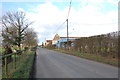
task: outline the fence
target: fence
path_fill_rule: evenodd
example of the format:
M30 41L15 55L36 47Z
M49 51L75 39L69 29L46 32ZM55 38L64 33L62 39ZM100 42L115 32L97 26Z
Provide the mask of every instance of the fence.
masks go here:
M21 60L25 57L22 57L26 55L23 53L26 53L26 50L21 50L23 51L19 51L15 53L13 53L6 55L2 56L2 58L1 57L0 59L2 59L2 63L3 63L4 61L4 65L2 64L2 73L2 77L6 78L10 77L7 75L11 74L11 72L16 70L17 69L17 65L20 65L21 64L20 60ZM9 63L8 57L12 56L10 57L12 57L12 61L10 62Z

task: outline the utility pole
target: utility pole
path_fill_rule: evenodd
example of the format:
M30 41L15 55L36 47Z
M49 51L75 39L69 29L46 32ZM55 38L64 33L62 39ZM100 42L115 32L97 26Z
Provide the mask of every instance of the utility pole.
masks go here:
M69 45L68 42L69 41L68 34L68 19L66 20L67 22L67 47Z
M69 44L69 37L68 34L69 36L68 31L68 19L71 7L71 4L72 0L70 2L70 4L68 14L66 21L67 21L67 47Z
M47 43L46 38L45 36L45 38L45 42L44 46L46 46L46 41Z

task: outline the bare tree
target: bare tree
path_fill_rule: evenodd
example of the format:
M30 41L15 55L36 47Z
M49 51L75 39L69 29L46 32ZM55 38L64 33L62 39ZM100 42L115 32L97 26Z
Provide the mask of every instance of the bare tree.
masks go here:
M31 28L27 28L29 29L26 29L25 34L24 41L23 39L23 44L26 46L36 46L38 43L37 35L35 31Z
M2 31L3 41L4 44L11 45L11 44L14 45L18 45L17 38L17 28L13 27L8 27L7 29L9 30L9 34L8 31L5 29Z
M8 12L3 16L2 17L2 21L3 33L2 31L3 41L6 43L10 43L8 44L17 45L20 49L21 43L24 38L25 37L24 32L28 27L31 23L32 25L32 22L29 22L27 18L26 20L25 13L23 12Z

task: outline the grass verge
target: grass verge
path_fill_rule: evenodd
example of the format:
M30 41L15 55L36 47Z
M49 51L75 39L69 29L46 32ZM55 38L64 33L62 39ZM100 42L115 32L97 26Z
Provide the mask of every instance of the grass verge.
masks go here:
M16 64L16 70L14 67L14 62L12 62L9 64L8 65L8 71L7 76L4 76L4 72L3 73L3 79L6 78L24 78L29 79L31 75L31 72L34 60L35 54L36 53L32 51L28 51L30 52L27 52L18 57L16 58L18 58ZM3 70L4 71L4 67Z
M2 53L6 50L4 48L0 48L0 52L2 56Z
M105 57L99 56L101 55L90 54L84 53L86 54L78 52L73 51L75 52L67 50L56 49L52 49L52 50L57 51L59 52L68 54L76 56L87 59L100 62L103 63L109 64L114 66L118 66L118 59L111 58Z

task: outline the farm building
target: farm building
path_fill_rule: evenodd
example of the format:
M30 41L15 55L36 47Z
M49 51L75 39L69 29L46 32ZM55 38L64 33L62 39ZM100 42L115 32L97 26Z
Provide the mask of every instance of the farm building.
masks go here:
M64 37L56 43L56 48L71 48L75 45L74 44L75 39L78 39L78 37L69 37L68 41L67 43L67 39L68 38Z

